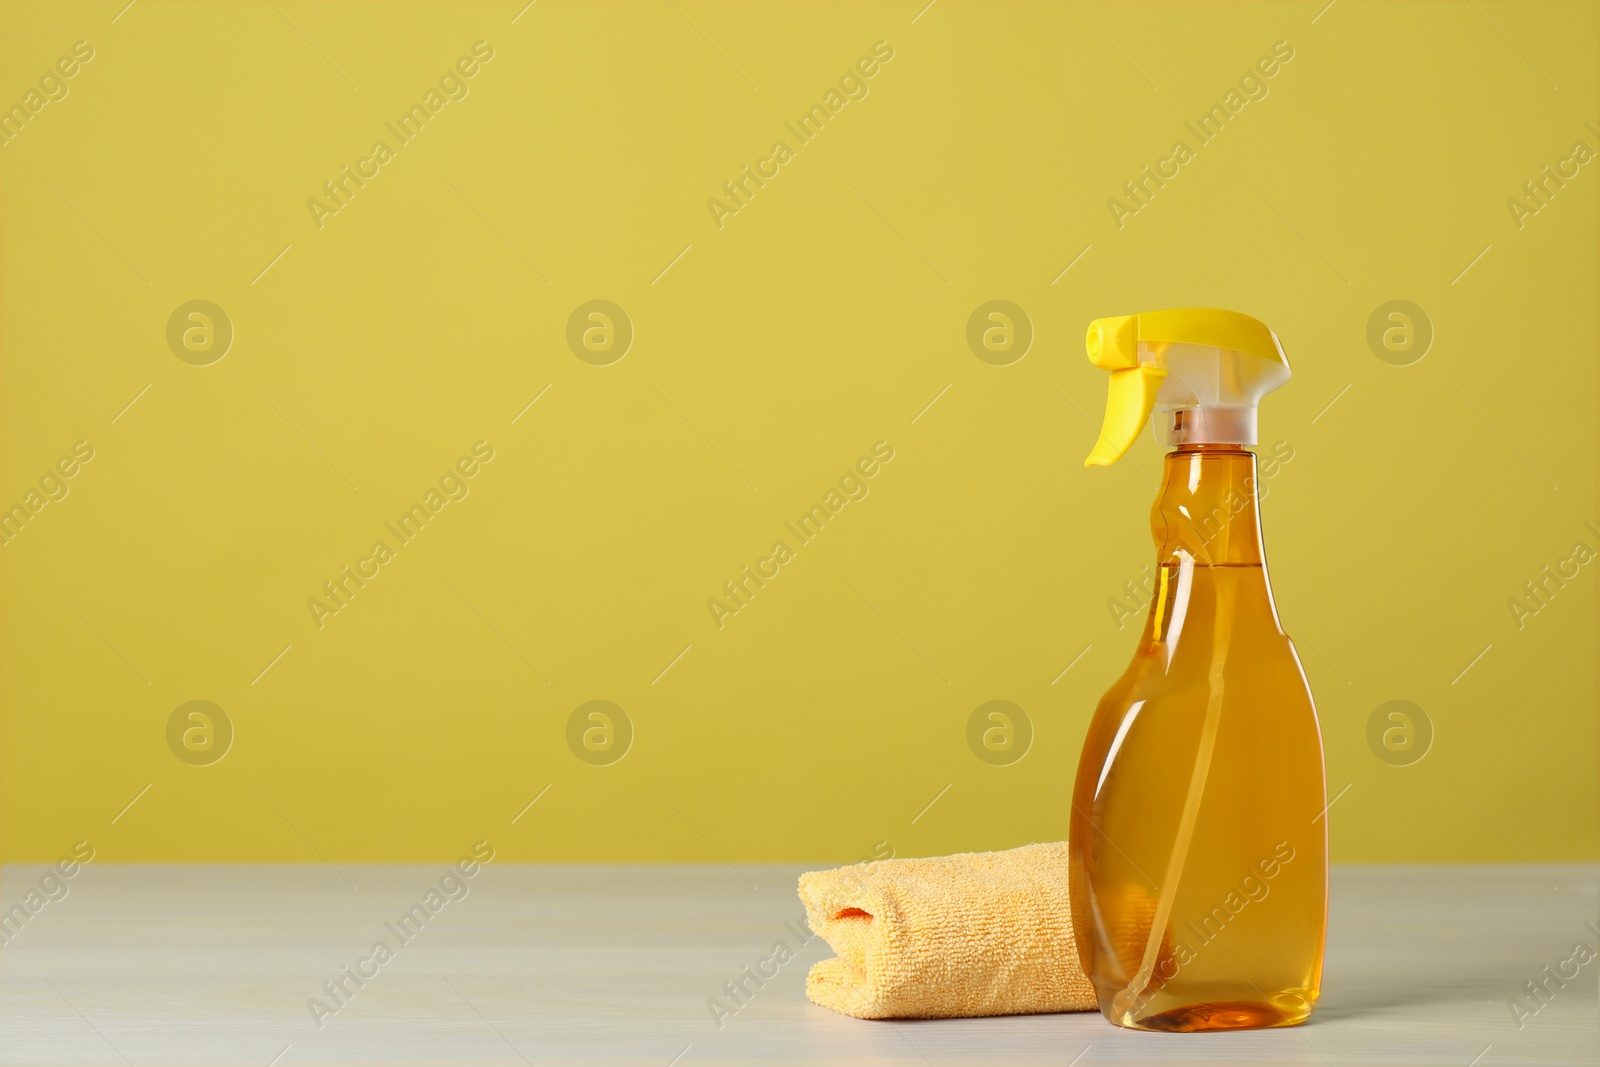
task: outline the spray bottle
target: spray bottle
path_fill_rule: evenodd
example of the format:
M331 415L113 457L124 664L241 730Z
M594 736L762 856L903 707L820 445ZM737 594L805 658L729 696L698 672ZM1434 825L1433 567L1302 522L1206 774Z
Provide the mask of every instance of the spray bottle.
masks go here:
M1181 309L1094 320L1087 333L1089 361L1111 374L1104 428L1085 466L1112 464L1134 444L1153 411L1166 453L1162 485L1151 516L1157 555L1156 586L1133 662L1100 701L1088 731L1071 804L1070 895L1079 955L1107 1019L1126 1028L1177 1032L1285 1026L1305 1021L1318 998L1326 929L1327 853L1323 751L1314 705L1297 654L1278 617L1268 582L1260 532L1255 453L1257 402L1289 380L1290 368L1275 334L1253 317L1217 309Z

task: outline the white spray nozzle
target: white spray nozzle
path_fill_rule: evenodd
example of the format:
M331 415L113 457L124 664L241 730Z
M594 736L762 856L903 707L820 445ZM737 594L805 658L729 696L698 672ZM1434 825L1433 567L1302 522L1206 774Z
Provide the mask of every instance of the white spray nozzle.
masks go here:
M1157 424L1162 444L1256 444L1256 407L1261 397L1286 383L1291 370L1276 336L1260 321L1240 313L1216 309L1178 309L1095 320L1088 329L1087 346L1090 361L1112 373L1105 423L1098 442L1085 465L1108 465L1127 452L1153 411L1158 415Z

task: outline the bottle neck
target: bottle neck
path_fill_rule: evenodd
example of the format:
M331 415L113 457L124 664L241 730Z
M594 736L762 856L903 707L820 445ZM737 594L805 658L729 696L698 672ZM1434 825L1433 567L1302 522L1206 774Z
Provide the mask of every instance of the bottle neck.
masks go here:
M1165 430L1160 439L1163 443L1179 449L1196 447L1206 444L1226 443L1240 445L1257 443L1257 409L1253 407L1232 407L1193 405L1169 410L1158 408L1158 429Z
M1183 446L1165 456L1163 482L1152 513L1152 529L1161 563L1191 561L1197 565L1232 565L1263 566L1264 556L1261 542L1255 454L1235 444L1201 444Z

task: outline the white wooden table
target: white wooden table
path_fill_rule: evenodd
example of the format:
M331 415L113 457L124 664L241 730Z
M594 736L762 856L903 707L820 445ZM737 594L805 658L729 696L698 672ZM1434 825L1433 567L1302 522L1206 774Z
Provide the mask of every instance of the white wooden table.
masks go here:
M1531 867L1348 867L1335 870L1324 997L1311 1023L1299 1029L1213 1035L1153 1035L1117 1030L1094 1013L905 1023L861 1022L815 1007L803 997L804 972L829 949L816 938L718 1027L707 1000L735 1006L723 986L804 929L794 887L798 867L741 865L755 889L730 866L487 866L405 945L386 927L435 886L446 865L342 867L354 887L330 866L118 866L96 863L77 873L66 897L46 904L0 951L0 1064L304 1064L320 1063L693 1065L698 1064L1036 1063L1078 1067L1143 1063L1438 1064L1450 1067L1600 1063L1600 961L1590 963L1519 1029L1507 1004L1548 965L1556 969L1580 940L1596 948L1598 867L1550 865ZM399 948L374 976L319 1028L307 1003L347 964L356 965L380 938ZM8 908L38 883L42 868L15 865L0 875L0 899Z

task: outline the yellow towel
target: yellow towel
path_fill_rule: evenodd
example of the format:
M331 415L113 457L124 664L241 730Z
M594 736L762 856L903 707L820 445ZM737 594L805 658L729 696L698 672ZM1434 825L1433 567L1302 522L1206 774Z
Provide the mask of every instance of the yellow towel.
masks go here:
M812 966L806 988L813 1003L862 1019L959 1017L1092 1010L1098 1006L1091 985L1079 966L1068 903L1068 855L1065 841L1000 851L921 859L890 859L801 875L798 889L811 927L838 955Z

